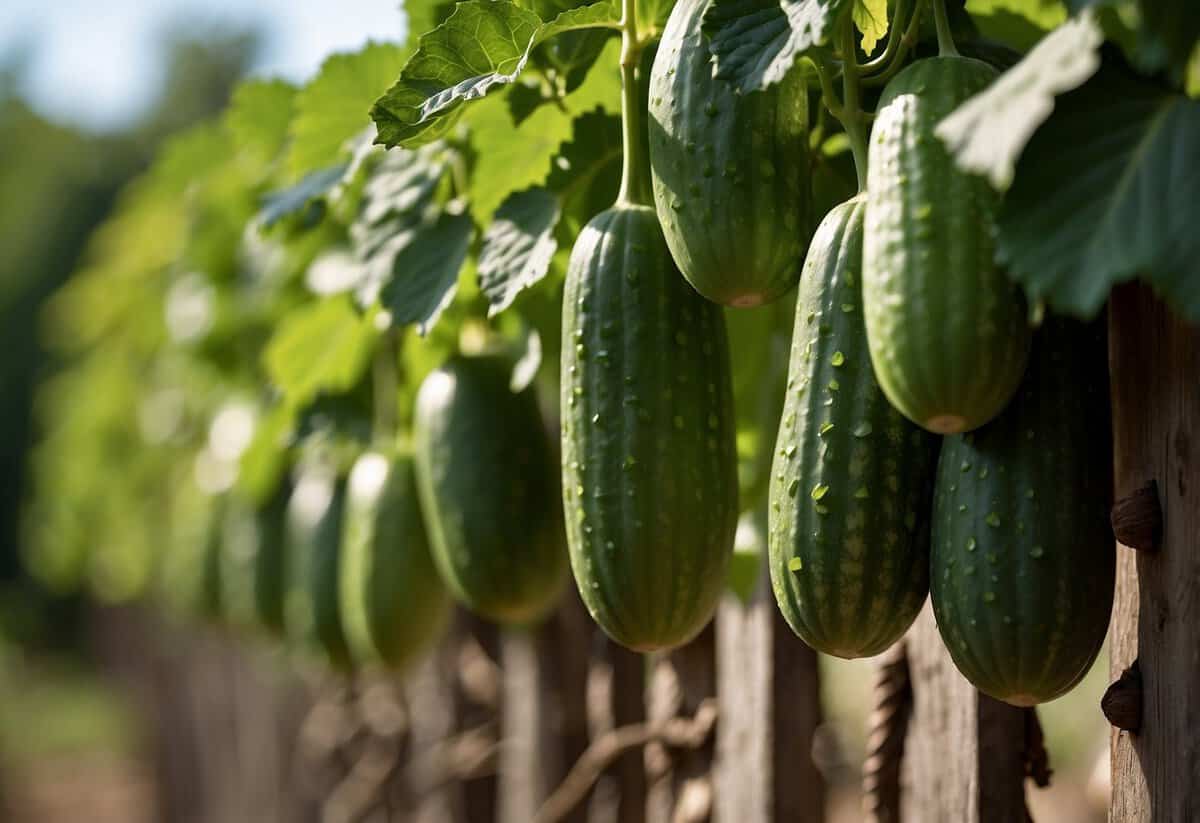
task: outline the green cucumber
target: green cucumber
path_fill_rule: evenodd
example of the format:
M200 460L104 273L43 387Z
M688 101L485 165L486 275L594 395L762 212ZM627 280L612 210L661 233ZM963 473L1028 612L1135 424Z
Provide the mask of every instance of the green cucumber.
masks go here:
M939 439L915 426L891 407L874 379L861 310L861 282L864 200L861 196L834 208L817 229L806 260L797 300L786 397L773 463L769 499L769 565L773 590L784 617L795 632L813 649L845 659L876 655L901 637L916 617L929 589L929 515Z
M1094 661L1105 636L1113 599L1116 551L1109 521L1112 458L1106 354L1102 330L1052 318L1038 333L1028 373L1012 405L992 423L970 434L947 439L939 464L934 511L931 596L937 625L957 667L980 691L1015 705L1027 706L1053 699L1076 685Z
M284 571L284 537L286 508L290 489L285 483L265 504L255 507L231 496L227 503L221 526L220 594L223 614L231 625L242 628L261 629L274 633L281 633L283 629Z
M808 94L803 72L797 69L765 91L742 95L714 76L711 55L700 28L708 0L679 0L667 21L651 73L649 103L649 142L654 198L667 244L680 270L700 295L722 304L743 308L773 301L796 284L811 231L808 132Z
M284 601L284 616L288 637L303 651L322 656L335 667L346 668L350 666L350 657L341 621L339 603L339 585L341 536L346 480L330 467L311 465L300 470L288 503L285 532L287 583Z
M382 663L399 670L413 662L439 638L449 618L451 601L432 562L417 496L412 458L404 454L393 458L374 450L361 456L353 466L349 478L342 539L341 572L341 615L347 643L356 661Z
M563 493L572 568L583 600L595 621L616 641L639 652L678 646L695 636L711 618L724 585L738 514L736 462L729 354L722 310L693 292L674 266L653 208L620 203L592 219L582 231L572 251L565 285L561 384Z
M498 354L456 355L427 377L418 393L414 426L416 477L435 563L449 589L462 603L485 618L503 622L525 622L541 617L557 602L565 580L567 563L551 446L532 386L516 393L510 389L513 362Z
M1011 399L1025 370L1031 336L1022 292L994 262L995 218L999 197L985 178L960 171L935 132L939 123L963 102L995 80L998 71L978 60L961 57L938 57L919 60L904 69L885 86L870 140L864 244L863 284L866 325L875 377L893 405L918 425L941 435L971 430L994 418Z

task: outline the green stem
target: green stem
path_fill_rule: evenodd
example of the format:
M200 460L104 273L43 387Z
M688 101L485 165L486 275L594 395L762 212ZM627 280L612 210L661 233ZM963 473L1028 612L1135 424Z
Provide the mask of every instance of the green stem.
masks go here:
M895 54L891 60L881 72L864 78L863 83L868 86L878 86L885 85L899 70L903 66L908 54L918 41L919 37L921 20L925 10L925 0L916 0L914 11Z
M909 0L897 0L894 15L889 27L888 38L884 52L860 66L860 74L866 75L883 70L895 56L903 39L904 25L907 14Z
M945 6L944 0L933 0L933 4L939 51L939 56L958 56L959 54L954 43Z
M844 113L842 121L852 152L856 170L859 192L866 191L867 159L867 144L866 121L861 104L861 89L858 68L855 60L854 33L853 23L847 14L841 30L841 49L843 57L843 96L842 109Z
M832 83L830 68L823 58L814 56L812 62L817 74L821 89L824 108L840 122L844 121L846 112L839 102Z
M622 16L621 21L622 43L620 62L622 85L623 163L621 184L617 199L618 204L652 205L653 201L650 183L650 173L645 124L646 113L642 104L638 80L638 66L644 44L638 37L636 14L636 0L622 0Z
M398 416L399 356L400 350L399 331L391 326L384 334L374 354L372 374L373 386L373 441L380 446L389 447L395 443L398 435Z

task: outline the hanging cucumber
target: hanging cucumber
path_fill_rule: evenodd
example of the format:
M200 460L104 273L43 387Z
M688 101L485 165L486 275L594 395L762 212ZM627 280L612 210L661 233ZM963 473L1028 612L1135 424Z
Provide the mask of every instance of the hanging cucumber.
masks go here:
M597 623L617 642L639 651L674 647L696 635L711 617L724 584L737 519L737 489L731 380L725 328L720 308L700 297L683 279L673 262L651 201L642 108L638 92L638 49L633 2L626 1L622 58L625 156L621 189L615 206L593 218L580 233L569 260L563 305L562 410L563 497L572 567L584 603Z
M231 625L243 628L264 629L275 634L283 630L284 571L284 537L287 502L291 487L282 483L280 488L265 504L255 507L230 495L221 524L222 544L220 556L220 584L222 612Z
M666 24L650 78L649 111L650 158L655 203L673 259L693 287L706 298L729 306L754 306L774 300L796 284L811 231L808 138L808 94L803 72L798 69L765 91L742 95L714 75L708 43L700 31L708 0L678 0Z
M418 393L414 426L416 477L435 562L447 586L461 602L484 617L503 622L525 622L542 616L557 600L565 580L566 564L561 515L550 447L533 387L514 393L510 387L512 362L501 355L454 356L426 378Z
M1015 705L1027 706L1053 699L1073 687L1091 667L1105 636L1113 599L1115 548L1109 521L1112 464L1106 353L1102 329L1051 318L1038 333L1029 370L1017 396L1001 416L976 432L947 439L939 463L934 511L931 595L937 625L957 667L981 691Z
M382 663L399 670L414 661L437 640L446 624L451 601L432 562L418 500L411 456L403 454L394 457L374 450L359 457L349 476L342 540L341 573L341 615L347 643L356 661Z
M999 73L984 62L957 55L950 40L942 0L935 0L941 56L916 61L897 74L884 88L870 140L863 278L866 326L876 378L893 405L914 422L935 433L950 434L974 429L996 416L1012 397L1024 372L1031 338L1023 296L994 261L995 218L999 197L984 177L962 172L935 133L938 124L967 99L990 84Z
M899 639L918 614L929 588L929 515L938 439L910 423L890 406L874 380L861 313L861 272L864 199L861 195L831 210L816 232L805 263L797 301L787 391L771 476L769 520L769 564L774 594L790 627L816 650L847 659L877 654Z
M341 621L339 605L339 586L341 534L346 482L331 466L309 465L300 470L288 503L286 526L286 552L287 586L284 602L286 633L300 648L323 655L332 665L345 668L351 664Z

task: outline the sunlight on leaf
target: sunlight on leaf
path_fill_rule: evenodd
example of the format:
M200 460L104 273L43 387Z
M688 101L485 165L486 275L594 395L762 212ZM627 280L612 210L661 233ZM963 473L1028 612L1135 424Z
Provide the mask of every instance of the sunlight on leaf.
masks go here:
M887 36L889 27L888 18L888 0L856 0L853 9L853 20L861 35L861 45L864 52L868 55L872 53L880 39Z
M989 87L964 103L938 125L936 133L947 145L960 167L968 171L987 175L997 189L1005 190L1012 181L1016 161L1034 133L1053 111L1055 97L1076 88L1090 78L1100 66L1099 48L1104 38L1092 15L1086 11L1082 16L1063 25L1047 36L1020 62L1002 75Z
M1095 315L1115 284L1141 275L1192 323L1200 320L1200 212L1195 192L1200 191L1200 102L1167 93L1158 86L1121 75L1116 69L1102 72L1083 87L1060 98L1053 115L1034 136L1018 163L1013 185L1004 200L999 220L998 255L1033 299L1044 298L1054 310L1086 317Z
M713 0L704 17L704 31L709 37L719 76L728 80L743 94L764 89L782 80L792 68L797 58L829 42L834 22L850 0Z
M322 391L335 392L348 390L355 384L365 368L375 334L368 319L356 312L348 300L335 298L306 306L291 313L280 325L265 348L263 362L268 376L273 384L280 389L293 405L303 405Z
M317 74L296 96L287 166L292 176L296 178L341 159L344 145L371 122L367 113L373 102L394 82L402 67L406 53L394 44L368 43L359 53L333 55L325 60Z
M560 205L557 197L542 188L534 188L511 195L499 209L484 236L478 264L479 286L489 302L488 317L494 316L508 307L520 292L545 277L557 248L554 232L560 215Z
M484 97L490 92L514 82L524 68L534 47L559 33L590 28L614 28L619 20L619 10L613 0L606 0L566 11L545 24L535 13L505 0L468 0L459 4L449 19L421 39L419 49L404 67L399 80L375 104L370 112L379 129L378 142L390 147L398 145L414 147L446 134L466 102Z

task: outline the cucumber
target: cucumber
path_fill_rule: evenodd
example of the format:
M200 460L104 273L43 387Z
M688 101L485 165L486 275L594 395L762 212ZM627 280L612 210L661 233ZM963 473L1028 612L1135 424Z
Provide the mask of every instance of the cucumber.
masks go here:
M433 564L418 500L411 456L403 454L393 457L377 450L361 455L352 468L349 478L342 539L341 572L341 617L349 649L357 662L381 663L398 670L410 665L440 637L449 617L451 600Z
M1105 636L1113 600L1115 546L1109 522L1112 461L1106 353L1102 329L1053 318L1039 331L1029 371L1015 400L997 420L973 433L947 439L939 463L934 511L931 596L937 625L957 667L980 691L1017 706L1028 706L1056 698L1077 684L1096 658Z
M222 545L220 555L220 595L223 614L228 622L235 627L281 634L283 630L284 568L284 537L286 510L290 487L283 483L280 489L265 503L257 507L230 496L221 524Z
M456 355L425 378L417 397L414 430L416 478L435 563L446 585L459 601L483 617L500 622L519 623L539 619L557 602L566 579L567 562L553 457L533 386L516 393L510 389L513 362L499 354Z
M864 243L863 286L867 334L876 378L892 404L912 421L937 434L952 434L974 429L995 417L1011 399L1025 370L1031 336L1022 292L994 262L995 217L999 198L985 178L960 171L934 130L960 104L995 80L998 71L978 60L962 57L934 57L913 62L885 86L870 139Z
M749 307L775 300L796 284L812 229L808 135L808 93L802 70L796 70L765 91L742 95L714 76L711 54L700 29L708 0L678 0L668 19L651 72L649 103L649 143L654 199L668 247L681 272L699 293L710 300L730 306Z
M861 308L861 269L865 199L860 196L834 208L817 229L805 263L797 301L785 403L773 461L769 499L769 565L773 590L783 615L796 634L817 651L852 659L878 654L902 636L918 614L928 591L930 510L939 439L917 427L892 408L873 377Z
M310 465L301 468L288 502L285 531L287 582L284 603L285 626L289 639L304 652L323 658L334 667L349 668L351 661L340 617L339 582L342 521L346 489L346 479L328 466Z
M724 320L719 307L703 299L685 282L674 265L653 208L625 203L600 213L584 227L572 251L565 285L561 384L563 493L572 568L583 600L593 618L613 640L639 652L668 648L688 642L709 622L722 591L732 548L738 510L731 376Z

